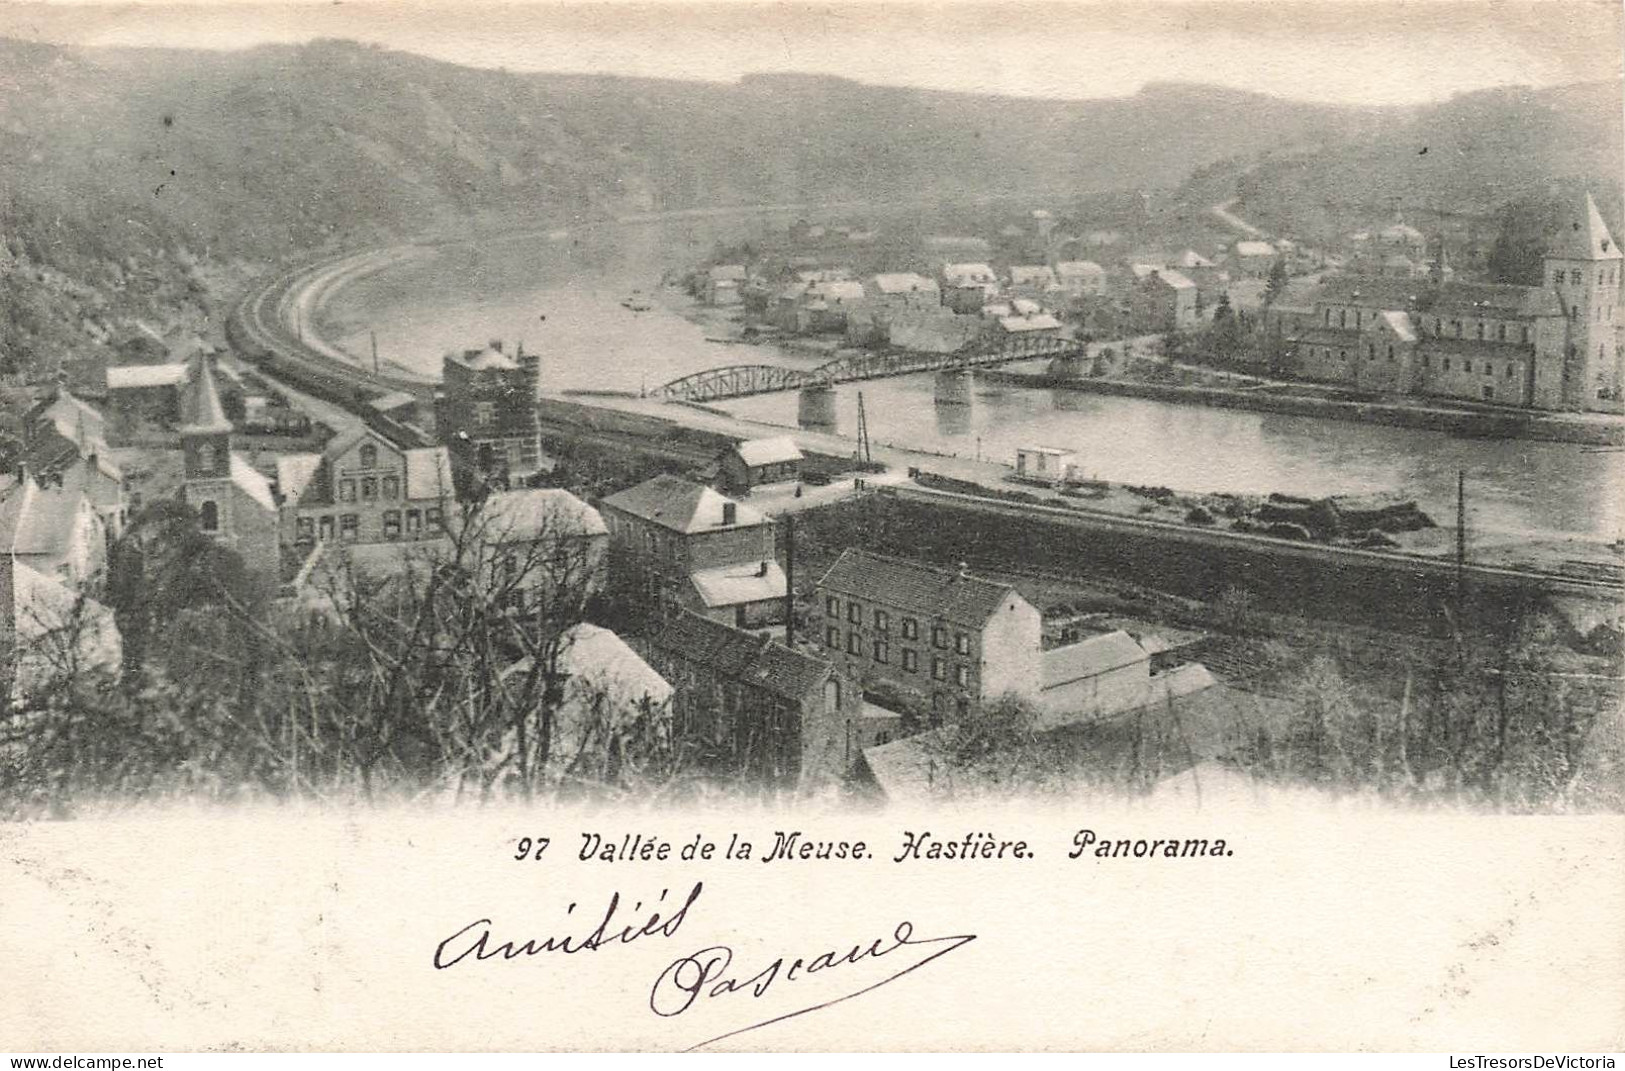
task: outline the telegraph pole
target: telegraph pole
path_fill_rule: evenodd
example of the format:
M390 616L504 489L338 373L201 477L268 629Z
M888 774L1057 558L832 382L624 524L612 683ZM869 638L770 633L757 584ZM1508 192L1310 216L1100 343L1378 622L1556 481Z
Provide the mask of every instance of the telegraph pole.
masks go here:
M1459 622L1464 608L1466 551L1465 479L1463 469L1458 469L1458 485L1456 531L1456 608Z
M380 369L376 331L370 331L371 348L373 368L375 376L379 375Z

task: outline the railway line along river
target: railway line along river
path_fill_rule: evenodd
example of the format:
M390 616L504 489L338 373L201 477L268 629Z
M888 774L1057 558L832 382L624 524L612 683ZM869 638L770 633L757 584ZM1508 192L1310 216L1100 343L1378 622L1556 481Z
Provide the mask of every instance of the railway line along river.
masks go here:
M1011 460L1018 445L1037 444L1074 450L1084 474L1104 480L1201 492L1328 494L1390 492L1414 498L1441 523L1453 523L1458 469L1466 473L1469 530L1477 544L1533 538L1613 541L1625 534L1625 454L1573 444L1460 438L1439 432L1056 390L978 384L968 405L936 405L930 374L848 384L838 387L838 429L849 436L856 432L858 391L862 391L871 440L927 451L996 460ZM707 368L746 363L817 364L770 347L716 343L670 306L678 298L660 293L663 274L693 268L717 242L745 238L762 226L760 218L692 217L624 222L426 247L375 272L327 288L309 322L326 340L361 360L368 360L374 331L381 358L434 378L444 352L500 338L543 354L543 390L641 390ZM797 398L788 393L735 400L722 407L741 418L795 426ZM637 291L653 308L635 313L624 304Z

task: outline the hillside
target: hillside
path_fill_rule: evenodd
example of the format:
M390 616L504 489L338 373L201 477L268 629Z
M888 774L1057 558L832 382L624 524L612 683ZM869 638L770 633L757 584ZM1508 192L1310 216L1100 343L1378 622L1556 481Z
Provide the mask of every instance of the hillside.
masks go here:
M1381 196L1426 176L1443 197L1476 190L1486 202L1539 176L1591 169L1605 152L1587 96L1533 95L1517 121L1538 137L1545 163L1504 162L1498 100L1465 98L1432 112L1339 108L1194 85L1156 84L1122 100L1048 101L869 86L827 77L764 74L725 84L475 70L368 46L332 41L224 52L68 48L0 39L0 369L37 370L130 318L207 320L210 301L283 258L400 235L519 219L546 221L624 211L806 201L937 202L1008 193L1059 199L1113 189L1172 189L1201 167L1226 190L1242 179L1250 205L1304 205L1298 188L1319 184L1328 198ZM1429 122L1439 127L1426 166L1399 166ZM1243 174L1243 163L1268 153L1283 161Z
M1281 152L1257 162L1238 161L1211 169L1191 184L1189 199L1201 203L1227 185L1238 197L1236 212L1274 230L1312 237L1328 237L1359 222L1390 218L1397 211L1423 226L1475 215L1491 230L1509 202L1570 198L1579 190L1590 188L1609 219L1620 219L1622 142L1620 103L1625 86L1613 81L1542 90L1507 88L1461 95L1385 125L1363 137L1351 137L1311 151Z

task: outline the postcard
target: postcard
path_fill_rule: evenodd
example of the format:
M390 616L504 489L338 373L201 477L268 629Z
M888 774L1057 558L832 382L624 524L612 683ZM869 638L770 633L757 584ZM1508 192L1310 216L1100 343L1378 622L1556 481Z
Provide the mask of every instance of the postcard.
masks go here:
M1614 3L495 3L401 0L175 3L0 6L0 890L0 1036L16 1054L213 1052L940 1051L1602 1053L1625 1045L1625 139L1622 10Z

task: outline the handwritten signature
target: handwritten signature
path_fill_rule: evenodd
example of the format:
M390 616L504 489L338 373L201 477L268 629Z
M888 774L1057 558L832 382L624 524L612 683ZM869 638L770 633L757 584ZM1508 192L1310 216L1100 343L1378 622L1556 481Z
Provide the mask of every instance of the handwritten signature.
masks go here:
M843 994L712 1037L688 1048L693 1051L742 1034L817 1011L869 994L931 963L977 939L974 934L916 938L912 921L899 922L889 937L820 953L810 958L779 956L748 977L734 966L734 950L726 945L712 945L674 960L659 975L650 991L649 1008L658 1016L674 1019L701 1002L741 993L753 1000L765 997L776 983L790 984L819 973L895 955L906 949L931 950L928 955L911 960L883 978ZM595 927L583 934L536 936L498 940L493 934L492 919L478 919L440 942L433 953L433 967L443 971L469 959L509 961L544 954L575 955L627 944L645 937L675 937L703 890L703 882L696 882L681 906L667 915L663 909L669 891L664 889L647 912L640 900L630 908L635 921L623 923L616 918L624 903L619 893L614 893ZM571 902L565 914L573 914L577 905Z
M882 979L845 994L712 1037L685 1050L694 1051L723 1040L793 1018L813 1013L873 992L977 939L971 934L916 939L911 921L899 922L890 939L877 939L867 946L858 944L845 951L826 951L809 960L797 958L789 962L782 955L748 978L733 969L734 950L724 945L711 946L675 960L658 977L650 993L649 1006L658 1016L675 1017L687 1011L701 998L710 999L743 992L753 999L764 997L775 982L795 983L799 977L887 956L906 948L935 947L935 951L904 966Z

